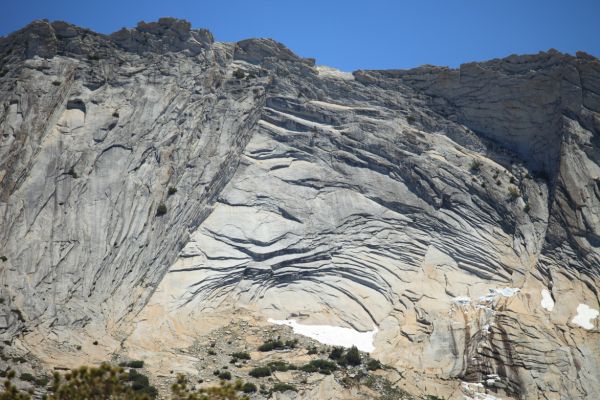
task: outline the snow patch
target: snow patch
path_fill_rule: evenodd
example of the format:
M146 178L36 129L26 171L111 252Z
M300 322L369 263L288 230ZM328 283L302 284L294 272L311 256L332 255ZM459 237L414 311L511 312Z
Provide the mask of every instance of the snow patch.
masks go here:
M471 303L471 299L469 297L463 296L459 296L452 299L452 302L463 306L469 305Z
M336 79L350 80L354 80L353 74L349 72L345 72L331 67L325 66L316 66L316 69L319 75L319 76Z
M571 322L585 329L589 330L594 328L593 320L599 316L600 312L592 308L585 304L579 304L577 308L577 315L573 318Z
M374 337L378 330L376 326L372 331L362 332L349 328L339 327L324 325L304 325L299 323L294 320L276 320L268 318L268 322L273 324L290 326L295 333L306 336L328 345L342 346L347 348L355 346L360 350L366 352L373 352L375 348L373 344Z
M479 301L484 303L487 302L492 302L495 298L499 296L506 297L511 297L515 295L520 292L520 288L512 288L506 287L508 288L497 289L493 289L495 288L490 289L488 294L484 296L480 296Z
M550 293L547 289L542 289L541 292L542 299L541 302L541 306L548 311L552 312L555 304L553 299Z

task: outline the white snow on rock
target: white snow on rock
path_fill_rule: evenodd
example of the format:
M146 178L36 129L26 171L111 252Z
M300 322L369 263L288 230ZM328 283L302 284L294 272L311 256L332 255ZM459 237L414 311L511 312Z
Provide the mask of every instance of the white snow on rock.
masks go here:
M452 299L452 302L463 306L469 305L471 303L471 299L469 297L463 296L459 296Z
M325 66L316 66L316 70L318 71L319 76L330 78L348 80L354 80L353 74L349 72L345 72L331 67Z
M506 288L498 289L489 289L489 293L484 296L480 296L479 302L490 302L494 300L499 296L506 297L511 297L517 294L521 290L518 288L510 288Z
M573 318L571 322L585 329L593 329L594 325L592 321L597 318L600 313L599 311L592 308L585 304L579 304L577 308L577 315Z
M273 324L290 326L295 333L306 336L328 345L342 346L347 348L355 346L360 350L366 352L372 352L375 348L373 344L374 337L378 330L375 326L372 331L362 332L349 328L339 327L324 325L304 325L299 323L294 320L280 320L268 319L268 322Z
M552 312L555 304L553 299L550 293L547 289L542 289L541 294L542 298L541 302L541 306L548 311Z

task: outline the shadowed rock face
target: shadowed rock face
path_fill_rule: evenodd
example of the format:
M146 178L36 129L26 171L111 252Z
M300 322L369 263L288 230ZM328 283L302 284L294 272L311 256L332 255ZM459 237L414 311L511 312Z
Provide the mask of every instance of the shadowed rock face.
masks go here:
M458 70L426 66L406 71L357 71L353 75L315 66L273 40L256 39L220 44L206 30L194 30L184 21L166 18L104 36L64 23L38 21L0 41L0 221L0 268L0 338L47 333L49 340L78 331L91 335L100 328L119 340L151 336L177 348L176 339L161 337L161 326L200 324L202 313L233 304L263 318L284 319L293 315L304 323L351 327L365 332L377 327L374 356L400 368L411 368L437 378L482 382L490 393L523 398L592 399L600 398L600 337L597 318L582 316L578 310L599 309L600 241L600 61L583 53L575 57L553 52L464 65Z

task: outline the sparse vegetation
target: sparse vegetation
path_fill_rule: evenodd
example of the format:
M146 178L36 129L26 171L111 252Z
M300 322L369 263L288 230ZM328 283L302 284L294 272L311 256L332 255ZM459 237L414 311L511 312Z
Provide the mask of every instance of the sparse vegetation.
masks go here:
M19 378L23 381L33 382L35 381L35 377L31 374L26 372L22 373L21 373Z
M345 355L345 359L348 364L353 366L357 366L361 364L362 362L359 351L358 350L356 346L352 346L346 353Z
M337 370L337 366L334 362L327 360L319 359L315 359L317 360L312 360L298 369L302 370L302 371L311 373L318 372L327 375L331 374L333 371Z
M176 193L177 193L177 188L171 186L171 187L168 188L168 195L170 196Z
M252 369L249 373L249 375L255 378L257 378L266 377L271 375L271 371L270 368L266 367L257 367Z
M231 380L232 375L231 374L229 371L223 371L219 373L218 378L222 380Z
M132 361L128 361L122 362L118 365L122 367L135 368L143 368L144 364L144 361L142 360L130 360Z
M251 358L250 354L246 352L235 352L230 355L233 357L233 358L243 360L250 360Z
M529 204L526 204L524 207L524 212L529 213L529 212L531 208Z
M513 200L521 196L520 192L518 188L514 186L509 186L508 189L509 194L511 198Z
M272 392L279 392L292 391L297 392L298 390L296 387L290 384L284 383L277 383L273 385Z
M481 170L482 164L479 160L473 160L470 165L470 170L473 172L478 172Z
M286 348L285 344L280 340L268 340L258 347L258 350L262 352L266 352L276 350L281 350Z
M250 382L246 382L242 387L242 391L245 393L253 393L257 391L257 389L256 385Z
M157 206L156 216L162 216L166 214L167 212L167 208L165 204L164 203L160 203L158 207Z
M1 256L0 257L0 261L5 262L9 259L5 256L3 255Z
M367 370L372 371L377 370L382 368L382 365L380 361L373 359L369 359L367 363L366 364Z
M243 79L245 77L245 73L244 71L240 69L236 69L233 73L233 76L237 79Z

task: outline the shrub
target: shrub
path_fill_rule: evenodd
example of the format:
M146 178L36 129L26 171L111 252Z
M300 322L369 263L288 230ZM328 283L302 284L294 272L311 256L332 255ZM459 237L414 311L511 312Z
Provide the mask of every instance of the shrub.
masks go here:
M0 257L0 261L5 262L9 259L5 256L3 255L1 256Z
M361 359L360 354L356 346L352 346L347 352L345 357L348 364L352 365L353 366L357 366L361 364L362 363Z
M233 76L237 79L243 79L245 77L245 73L244 71L240 69L236 69L233 73Z
M244 360L250 360L251 358L248 352L235 352L231 354L232 357L237 359Z
M343 356L344 350L344 348L342 347L334 347L331 351L329 355L329 358L334 360L338 360L339 359Z
M307 348L308 352L306 353L309 355L313 355L318 353L318 349L314 346Z
M470 170L474 172L478 172L481 170L482 164L479 160L473 160L470 165Z
M337 370L337 366L334 362L327 360L320 359L316 359L311 361L307 364L304 365L299 369L305 372L313 373L314 372L318 372L324 374L331 374L333 371Z
M262 352L268 352L268 351L284 349L285 345L279 340L268 340L258 347L258 350Z
M20 374L20 378L22 381L26 381L31 382L35 381L35 377L31 374L26 372Z
M291 349L297 348L296 347L298 343L298 339L295 339L291 340L287 340L285 343L285 347Z
M406 117L406 121L410 124L413 124L416 120L415 116L413 115L409 115Z
M158 207L157 206L156 216L162 216L166 214L167 212L167 208L165 204L164 203L160 203Z
M528 213L529 212L531 207L529 206L531 205L527 204L524 206L524 212Z
M176 193L177 192L177 188L173 187L169 187L168 190L168 195L170 196Z
M266 367L257 367L252 369L249 373L249 375L255 378L266 377L271 375L271 371L270 368Z
M295 370L298 368L297 367L291 364L289 364L283 361L275 361L267 363L267 367L273 372L276 371L285 372L289 370Z
M219 373L218 378L222 380L231 380L231 373L228 371L224 371Z
M370 371L372 371L377 370L382 368L380 361L373 359L369 359L369 360L366 365L367 369Z
M296 387L292 385L285 383L277 383L273 386L272 391L275 392L284 392L289 390L292 391L296 392L298 391Z
M509 186L508 189L509 194L511 198L511 199L515 199L521 196L519 189L514 186Z
M208 354L211 355L215 355L217 354L212 348L208 350Z
M245 393L253 393L257 391L257 389L256 385L250 382L246 382L242 387L242 391Z
M128 361L122 362L118 365L122 367L135 368L143 368L144 364L144 361L142 360L130 360L132 361Z

